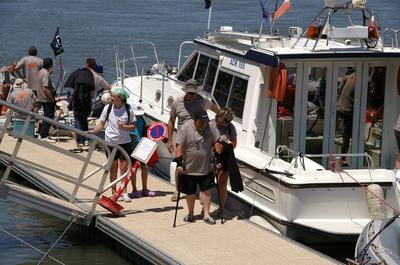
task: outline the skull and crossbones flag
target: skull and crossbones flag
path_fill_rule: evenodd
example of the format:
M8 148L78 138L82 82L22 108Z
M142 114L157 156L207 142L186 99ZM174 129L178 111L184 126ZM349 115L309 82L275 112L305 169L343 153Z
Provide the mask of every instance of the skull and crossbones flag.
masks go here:
M63 53L64 51L62 46L61 37L59 33L59 27L57 27L57 29L53 39L50 45L54 53L55 57Z

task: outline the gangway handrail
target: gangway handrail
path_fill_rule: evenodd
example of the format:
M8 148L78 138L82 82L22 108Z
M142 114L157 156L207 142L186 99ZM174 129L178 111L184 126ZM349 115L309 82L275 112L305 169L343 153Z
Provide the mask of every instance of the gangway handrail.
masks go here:
M128 173L132 165L130 157L123 148L115 144L108 143L103 139L95 135L89 134L81 130L69 126L60 122L41 115L35 112L26 110L18 106L4 100L0 100L0 105L6 106L9 110L5 121L0 127L0 145L2 144L5 134L12 136L17 139L5 171L0 181L1 186L6 183L10 175L12 169L16 163L38 172L46 173L52 177L74 184L75 186L72 193L69 198L70 203L78 202L77 193L80 188L84 188L96 192L92 204L90 208L87 212L87 216L84 224L89 225L94 214L100 195L109 189L112 185L105 186L106 180L116 153L118 151L122 153L128 164L128 171L121 175L113 184L123 179ZM58 128L61 128L69 132L73 132L86 138L89 139L90 145L86 156L76 154L59 146L42 141L26 134L29 124L32 120L39 120L44 121ZM68 175L67 173L58 171L33 162L34 159L29 160L25 158L18 157L18 153L24 140L77 160L83 161L79 176ZM107 159L103 164L97 163L91 159L95 150L96 146L100 146L107 153ZM24 120L21 131L17 132L6 129L11 125L14 113L19 113L18 118ZM104 170L98 187L91 187L82 183L91 177L95 176L100 170ZM86 174L87 168L90 165L97 167L90 172Z

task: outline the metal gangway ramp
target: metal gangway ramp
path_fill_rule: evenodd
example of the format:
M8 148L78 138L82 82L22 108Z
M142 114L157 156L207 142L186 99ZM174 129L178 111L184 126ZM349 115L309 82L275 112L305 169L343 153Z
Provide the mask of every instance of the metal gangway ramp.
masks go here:
M9 112L5 121L0 127L0 159L6 167L0 183L0 197L4 198L49 214L62 219L76 222L80 224L89 225L95 213L100 196L114 184L120 180L124 175L109 185L105 185L112 162L117 150L123 152L128 162L128 169L132 165L128 155L119 146L106 143L103 139L76 129L54 120L24 109L5 101L0 100L0 105L8 106ZM60 141L55 144L49 143L36 138L27 132L31 121L45 121L58 129L84 136L89 139L90 144L86 152L76 153L69 151L73 146L72 141ZM12 171L22 174L27 178L34 173L39 175L31 180L38 179L42 175L61 180L68 186L72 193L66 193L60 198L51 193L51 189L46 190L46 185L42 185L43 189L47 194L10 182L9 177ZM15 131L10 128L15 113L21 114L25 116L23 125L21 130ZM6 136L14 138L5 145L3 141ZM101 148L108 156L94 151Z

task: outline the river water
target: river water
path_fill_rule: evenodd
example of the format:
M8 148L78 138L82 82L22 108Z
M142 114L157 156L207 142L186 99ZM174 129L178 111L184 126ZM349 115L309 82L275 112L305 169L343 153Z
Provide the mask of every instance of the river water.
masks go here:
M108 0L0 0L0 66L5 65L24 56L31 45L35 45L38 49L40 58L53 57L52 51L49 46L58 25L65 53L61 56L64 69L70 72L84 65L85 57L93 57L104 66L104 77L111 83L115 78L114 48L129 52L129 46L131 42L152 41L156 44L159 60L169 65L177 65L179 43L203 35L207 28L208 11L204 9L204 2L200 0L147 0L143 1L127 0L112 1ZM0 228L14 234L38 248L45 251L52 245L68 224L52 217L0 199ZM120 256L102 244L82 235L82 228L74 226L57 245L51 254L67 264L127 264ZM234 30L258 31L261 20L259 0L214 0L211 29L224 25L232 26ZM0 230L0 264L36 264L40 259L41 255ZM292 10L278 21L276 25L282 35L286 34L288 26L299 26L304 29L314 16L323 6L323 0L292 0ZM398 15L400 8L400 0L385 0L371 1L367 4L379 15L383 27L400 28L400 22ZM267 5L271 10L275 2L267 0ZM57 57L55 68L59 69L59 57ZM57 81L57 71L53 82ZM55 264L53 261L45 264ZM145 54L135 54L140 56Z

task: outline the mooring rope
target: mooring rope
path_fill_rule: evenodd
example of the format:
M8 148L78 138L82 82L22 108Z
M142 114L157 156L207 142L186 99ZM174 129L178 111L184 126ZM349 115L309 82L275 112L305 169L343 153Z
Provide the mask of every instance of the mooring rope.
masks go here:
M42 254L46 254L46 253L37 248L33 246L27 242L23 240L12 234L0 227L0 230L5 233L17 240L28 246L33 249ZM65 264L51 256L48 256L50 259L60 264L65 265Z
M372 194L375 197L386 205L394 211L397 215L400 214L400 211L397 209L393 207L385 200L381 198L373 192L370 190L364 185L358 181L347 172L343 170L342 170L338 171L338 172L340 176L340 172L342 172L352 179L360 186L368 192Z

